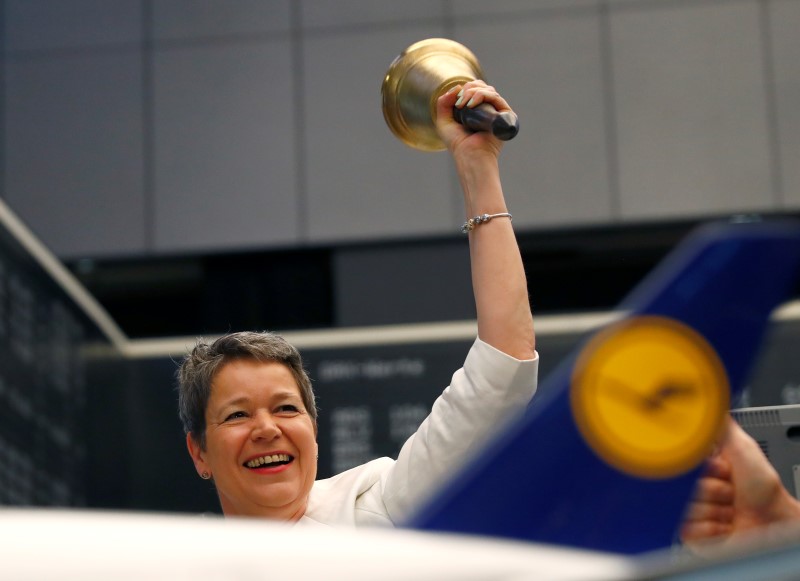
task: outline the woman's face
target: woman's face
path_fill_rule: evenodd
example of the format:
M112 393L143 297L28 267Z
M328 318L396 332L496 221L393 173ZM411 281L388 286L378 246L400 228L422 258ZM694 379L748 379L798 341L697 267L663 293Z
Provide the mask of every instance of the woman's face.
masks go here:
M304 406L299 388L289 368L280 363L240 359L225 364L215 375L206 411L206 450L201 450L191 437L187 435L187 443L198 473L208 472L213 477L224 515L262 516L284 520L298 520L305 511L309 493L316 477L317 465L317 447L314 425Z

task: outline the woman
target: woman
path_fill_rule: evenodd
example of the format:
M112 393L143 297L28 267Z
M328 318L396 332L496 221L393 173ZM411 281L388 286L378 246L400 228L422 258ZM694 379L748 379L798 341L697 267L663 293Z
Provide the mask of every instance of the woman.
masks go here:
M479 336L466 360L417 432L405 443L397 459L380 458L329 479L315 482L317 465L316 420L313 393L296 351L281 339L269 334L233 334L208 345L199 344L182 364L179 377L181 415L187 435L187 447L200 477L213 478L225 516L257 516L308 524L356 526L370 524L392 525L402 521L445 478L471 454L481 450L497 427L512 413L523 409L535 392L538 363L524 270L501 187L497 160L503 143L487 133L470 133L452 119L452 108L474 107L488 101L499 111L511 111L507 102L491 87L479 80L451 89L437 100L437 130L453 157L462 186L467 217L490 215L490 219L468 219L463 229L468 232Z

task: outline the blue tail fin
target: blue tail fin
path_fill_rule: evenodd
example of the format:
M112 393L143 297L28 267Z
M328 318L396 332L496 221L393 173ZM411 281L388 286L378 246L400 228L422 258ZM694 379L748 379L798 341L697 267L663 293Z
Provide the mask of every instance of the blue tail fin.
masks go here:
M800 270L800 226L794 223L762 223L711 225L699 229L659 265L622 305L623 317L585 342L540 386L541 397L490 446L491 454L479 454L444 486L409 524L422 529L505 537L634 555L671 545L699 475L731 405L744 387L774 307L789 298Z

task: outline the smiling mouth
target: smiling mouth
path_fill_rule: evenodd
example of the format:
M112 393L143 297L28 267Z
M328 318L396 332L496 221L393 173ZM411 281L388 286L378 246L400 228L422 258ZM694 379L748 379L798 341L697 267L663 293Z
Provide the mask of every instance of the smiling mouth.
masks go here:
M287 454L275 454L273 455L267 455L252 459L244 463L244 466L251 469L255 469L265 467L274 467L284 465L290 463L294 458Z

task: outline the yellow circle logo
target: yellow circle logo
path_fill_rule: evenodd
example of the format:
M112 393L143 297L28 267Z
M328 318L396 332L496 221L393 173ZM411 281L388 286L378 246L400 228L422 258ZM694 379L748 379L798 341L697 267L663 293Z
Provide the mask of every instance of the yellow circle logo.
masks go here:
M710 453L722 427L729 406L730 390L725 370L715 351L701 335L687 326L674 320L655 316L643 316L624 321L600 333L590 341L577 360L572 379L571 404L578 429L592 449L607 463L628 474L648 478L666 478L678 475L695 467Z

